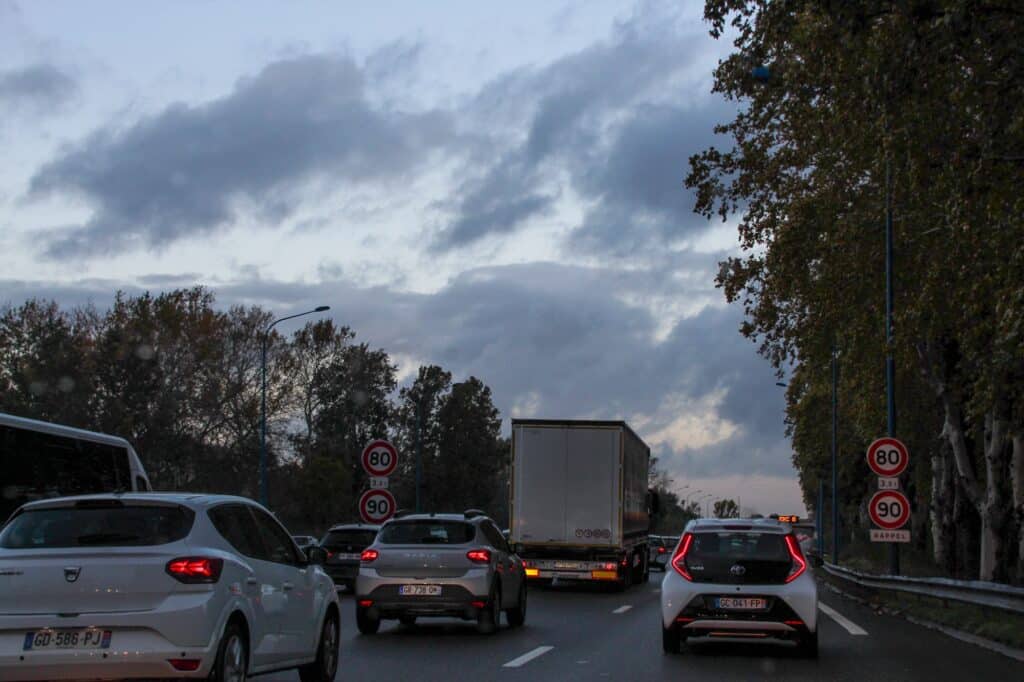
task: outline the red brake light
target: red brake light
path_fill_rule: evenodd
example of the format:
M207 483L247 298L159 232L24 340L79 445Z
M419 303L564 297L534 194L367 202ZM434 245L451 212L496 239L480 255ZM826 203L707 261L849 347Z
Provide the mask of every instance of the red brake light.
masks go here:
M379 551L372 549L365 549L361 554L360 560L364 563L370 563L376 560L379 556Z
M672 558L671 563L675 571L685 579L691 582L694 580L689 572L685 564L685 558L692 544L694 537L692 533L686 533L679 547Z
M166 566L166 572L173 577L183 583L193 584L216 583L220 576L223 566L223 560L218 558L198 557L183 557L170 560Z
M469 560L478 563L489 563L491 559L491 554L489 550L485 549L476 549L472 550L469 550L466 555Z
M790 583L806 571L807 563L804 557L797 541L793 535L786 535L785 541L792 560L792 567L790 573L785 579L785 583Z
M201 660L199 659L168 659L168 662L178 671L190 672L198 670Z
M660 545L657 549L657 553L659 554L663 554L667 551L665 547L661 546Z

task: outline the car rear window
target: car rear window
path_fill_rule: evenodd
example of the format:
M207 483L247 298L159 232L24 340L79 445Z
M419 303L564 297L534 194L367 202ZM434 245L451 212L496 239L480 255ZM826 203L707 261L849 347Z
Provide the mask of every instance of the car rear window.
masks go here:
M383 527L378 538L379 542L387 544L464 544L472 541L475 537L475 528L471 524L455 521L437 521L418 520L393 522Z
M23 549L77 547L102 547L162 545L183 539L191 531L195 513L181 506L117 505L50 508L24 511L11 519L0 534L0 547L7 549Z
M744 559L789 562L790 558L783 535L774 533L730 532L703 532L695 534L689 556L696 558L704 558L717 557L736 560Z
M325 549L332 550L339 547L360 546L364 548L372 544L377 534L375 530L357 529L342 529L330 531L325 536L321 544Z

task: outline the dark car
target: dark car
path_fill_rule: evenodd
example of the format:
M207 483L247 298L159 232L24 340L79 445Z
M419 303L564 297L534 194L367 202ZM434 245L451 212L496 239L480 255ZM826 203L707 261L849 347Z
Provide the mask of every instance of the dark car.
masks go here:
M337 587L346 587L349 592L353 591L355 579L359 572L361 552L373 543L381 526L365 524L343 524L332 527L321 540L320 545L327 553L328 558L323 568L334 581Z

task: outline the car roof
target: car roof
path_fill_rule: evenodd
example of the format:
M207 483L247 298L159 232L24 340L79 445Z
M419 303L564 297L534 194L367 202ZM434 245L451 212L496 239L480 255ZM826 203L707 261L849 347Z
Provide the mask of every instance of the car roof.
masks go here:
M707 518L691 520L687 525L686 532L713 532L725 530L735 530L781 534L787 534L791 532L791 527L774 519L751 519L733 518L729 519Z
M380 529L380 525L359 523L349 523L347 524L338 524L330 527L328 532L339 530L349 530L353 529L364 530L372 530L376 531Z
M49 498L26 503L23 508L30 509L63 506L71 502L94 500L98 501L115 499L124 502L140 502L177 504L195 509L206 509L224 503L242 503L264 508L251 499L238 496L179 492L181 493L163 492L128 492L124 493L107 493Z
M399 517L391 519L387 523L395 521L437 520L446 521L457 521L469 523L477 523L484 520L491 520L489 516L483 515L468 516L460 513L414 513L403 515Z

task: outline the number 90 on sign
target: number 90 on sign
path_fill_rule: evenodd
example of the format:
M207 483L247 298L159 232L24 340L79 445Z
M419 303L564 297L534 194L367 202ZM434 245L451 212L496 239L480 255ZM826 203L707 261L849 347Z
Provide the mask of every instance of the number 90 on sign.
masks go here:
M898 529L905 525L909 519L910 513L909 501L902 492L894 490L884 490L874 494L869 502L868 511L872 521L880 528L884 530L893 530Z
M387 489L366 490L362 495L359 502L360 516L365 523L381 523L392 517L395 511L396 503L394 497Z

